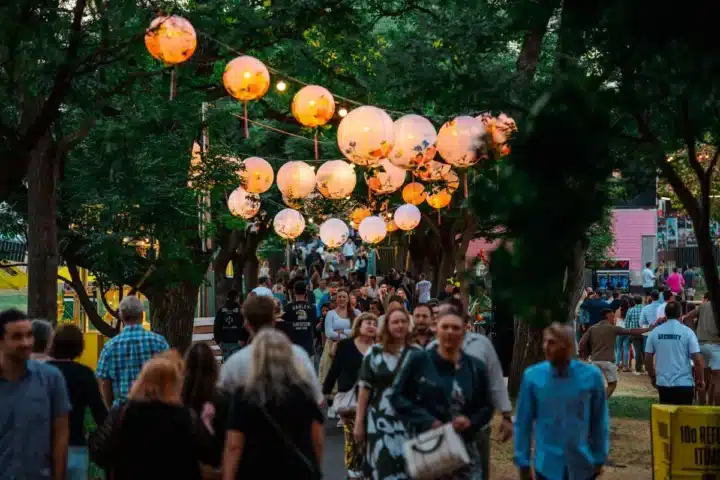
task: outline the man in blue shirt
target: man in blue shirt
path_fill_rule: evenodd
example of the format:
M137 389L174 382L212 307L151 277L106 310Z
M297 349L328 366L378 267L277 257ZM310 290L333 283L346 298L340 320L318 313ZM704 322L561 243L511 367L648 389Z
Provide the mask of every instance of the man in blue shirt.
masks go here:
M640 324L640 328L646 328L650 326L656 322L657 318L657 314L659 307L665 303L661 300L659 291L652 291L650 295L652 302L644 307L641 313Z
M69 434L69 412L71 408L64 379L59 370L50 364L30 359L33 344L32 323L23 312L12 309L0 312L0 478L24 480L64 480L66 476Z
M514 460L519 469L521 480L530 480L533 465L537 480L587 480L596 478L600 474L609 454L609 415L603 378L599 368L572 358L574 347L572 330L565 325L555 323L544 331L544 350L547 361L529 367L524 373L517 404L515 425ZM534 462L530 462L533 443L535 450Z
M580 305L580 309L586 311L588 314L589 319L588 324L589 327L595 325L603 319L603 311L608 308L608 303L601 298L599 291L596 291L585 301Z
M645 268L642 272L642 282L643 288L645 292L645 295L649 295L653 289L655 285L655 273L651 270L652 263L647 261Z
M704 387L704 363L696 334L687 326L682 324L679 320L682 311L681 305L674 301L667 304L665 311L668 320L650 333L647 340L645 350L645 364L653 385L658 389L660 403L674 405L692 405L694 398L694 387L702 391ZM695 371L696 382L694 382L691 361Z

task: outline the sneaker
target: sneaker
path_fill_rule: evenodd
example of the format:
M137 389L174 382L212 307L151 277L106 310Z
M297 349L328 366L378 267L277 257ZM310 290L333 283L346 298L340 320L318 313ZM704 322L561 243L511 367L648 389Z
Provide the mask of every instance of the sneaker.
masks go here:
M338 416L335 411L334 408L330 407L327 412L327 418L332 419L338 418Z
M640 376L641 374L641 372L635 371L632 373L636 376Z

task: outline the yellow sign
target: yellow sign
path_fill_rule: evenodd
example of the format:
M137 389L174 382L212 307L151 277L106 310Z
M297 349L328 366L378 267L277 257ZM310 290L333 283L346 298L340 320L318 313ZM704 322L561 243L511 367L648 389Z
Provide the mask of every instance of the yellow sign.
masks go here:
M652 405L652 439L653 467L656 479L677 478L720 479L720 407L682 406Z

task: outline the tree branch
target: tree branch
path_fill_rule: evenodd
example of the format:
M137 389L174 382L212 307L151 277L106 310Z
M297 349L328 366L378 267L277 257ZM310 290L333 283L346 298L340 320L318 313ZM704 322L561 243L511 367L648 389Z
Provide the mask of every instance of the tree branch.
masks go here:
M102 334L108 337L113 337L118 333L118 329L102 320L95 305L91 301L85 289L78 270L77 265L71 262L66 262L72 280L64 279L73 289L77 295L81 305L92 325Z
M688 156L688 161L691 167L695 172L700 183L704 181L705 173L697 157L697 153L696 142L690 118L689 106L689 102L687 95L683 95L681 101L680 107L682 124L683 138L686 145Z
M103 304L106 310L116 319L120 320L120 318L117 310L112 308L109 304L107 300L106 295L108 289L106 289L103 282L99 276L95 274L96 279L98 283L100 290L100 296ZM122 289L122 286L119 287Z

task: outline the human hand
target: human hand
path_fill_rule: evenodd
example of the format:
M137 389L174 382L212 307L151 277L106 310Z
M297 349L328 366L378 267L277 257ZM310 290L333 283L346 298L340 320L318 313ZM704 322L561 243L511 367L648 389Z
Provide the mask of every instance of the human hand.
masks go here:
M695 389L699 391L703 391L705 388L705 382L703 381L697 381L695 385Z
M458 432L462 432L469 428L471 424L470 420L465 416L461 415L453 418L452 423L454 429Z
M208 430L211 434L214 434L214 429L212 425L214 419L216 414L216 410L213 404L207 401L203 406L201 415L201 419Z
M366 436L364 425L360 423L356 423L353 430L353 437L355 441L359 444L363 444L365 442Z
M499 430L500 438L499 436L499 441L504 443L508 441L512 437L513 433L513 424L511 418L503 418L500 425Z

